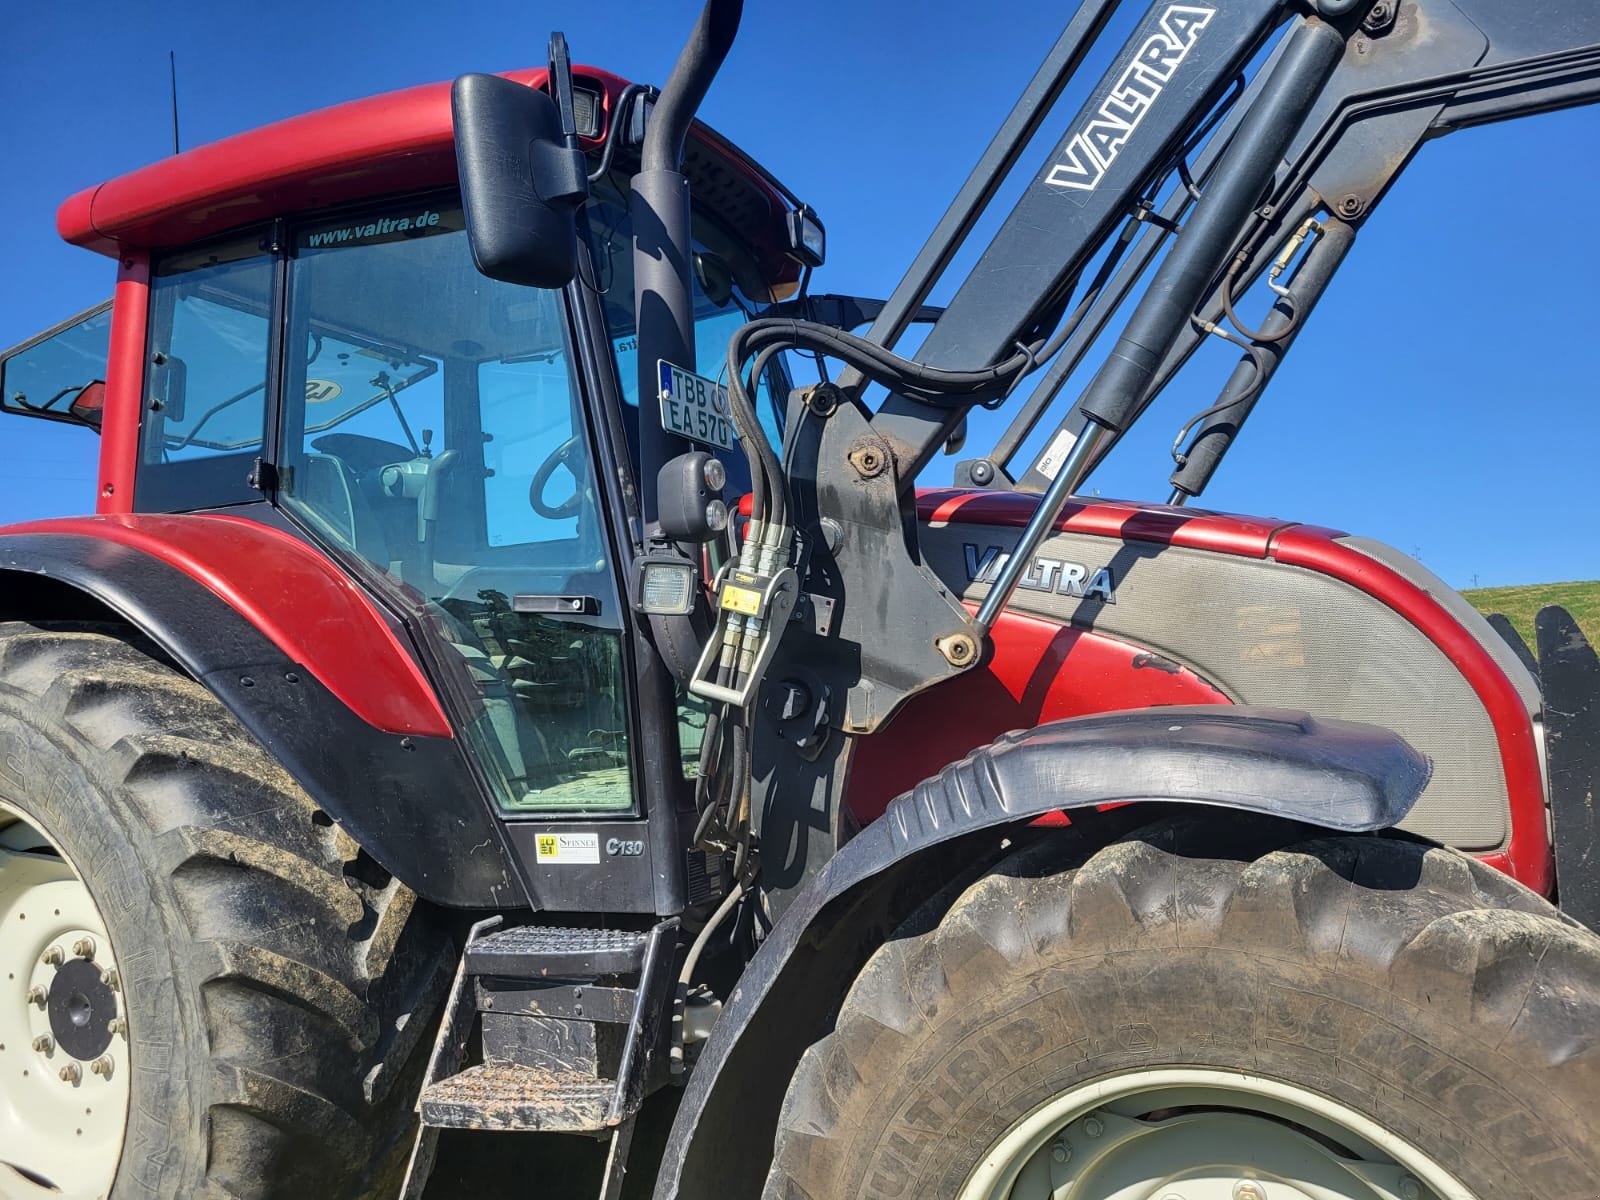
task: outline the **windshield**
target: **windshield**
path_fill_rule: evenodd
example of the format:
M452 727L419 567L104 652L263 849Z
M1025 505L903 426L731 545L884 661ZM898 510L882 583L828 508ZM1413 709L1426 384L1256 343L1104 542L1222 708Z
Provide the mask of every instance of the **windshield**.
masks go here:
M692 280L697 374L725 382L725 360L731 335L767 303L770 289L753 256L711 218L696 213L693 224L694 271ZM625 196L614 181L597 186L585 208L590 252L611 338L624 400L632 408L638 408L638 353L633 307L632 231ZM771 444L780 446L783 415L781 404L789 388L776 362L758 383L757 412ZM747 471L742 455L713 447L728 469L731 490L738 491L748 486ZM637 438L636 420L627 421L630 440ZM636 467L639 454L635 440L633 450Z
M389 589L425 613L451 652L456 683L474 697L476 716L468 730L508 812L621 811L634 807L618 591L610 559L560 293L497 284L474 270L460 207L452 202L407 203L298 229L289 265L279 500L325 540L370 565Z

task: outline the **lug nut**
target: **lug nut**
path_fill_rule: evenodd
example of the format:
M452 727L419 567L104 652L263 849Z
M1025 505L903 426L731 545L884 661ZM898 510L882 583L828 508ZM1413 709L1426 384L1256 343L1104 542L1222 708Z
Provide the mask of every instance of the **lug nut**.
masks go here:
M1421 1193L1420 1185L1417 1180L1409 1176L1403 1176L1399 1183L1399 1191L1404 1200L1419 1200Z
M62 948L58 945L52 945L43 954L42 961L45 965L57 967L64 963L66 955Z
M41 1035L33 1039L32 1047L36 1052L49 1054L53 1049L54 1045L53 1039L48 1035Z
M1083 1129L1086 1135L1091 1138L1098 1138L1104 1131L1104 1125L1098 1118L1090 1117L1084 1123Z
M84 937L77 940L72 947L73 954L80 959L91 960L95 957L96 945L93 939L89 937Z
M113 991L118 991L120 988L120 978L117 970L113 968L105 968L100 975L100 982Z
M125 1017L118 1016L107 1023L107 1032L113 1035L127 1036L127 1022Z
M81 1066L76 1062L71 1062L61 1068L58 1075L61 1080L75 1085L81 1081Z
M28 1002L33 1004L40 1008L46 1007L47 1001L47 991L41 986L34 986L29 988L26 998Z
M108 1081L113 1071L113 1060L108 1056L102 1055L91 1062L90 1069L93 1074L105 1077Z
M1071 1148L1064 1139L1058 1139L1052 1144L1051 1154L1054 1161L1063 1164L1069 1162L1072 1156Z
M1266 1200L1266 1192L1259 1182L1252 1180L1242 1180L1234 1186L1232 1193L1233 1200Z

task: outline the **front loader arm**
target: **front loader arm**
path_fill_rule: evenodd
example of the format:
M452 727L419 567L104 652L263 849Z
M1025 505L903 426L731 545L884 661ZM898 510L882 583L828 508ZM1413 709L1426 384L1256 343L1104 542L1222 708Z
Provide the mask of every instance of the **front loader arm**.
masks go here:
M1257 354L1246 354L1208 416L1197 424L1172 474L1175 503L1200 494L1349 250L1356 233L1425 142L1461 128L1600 100L1600 10L1565 0L1509 8L1480 1L1409 0L1398 5L1378 5L1369 13L1291 144L1270 194L1215 267L1214 287L1173 341L1133 413L1136 420L1216 327L1224 325L1223 288L1238 297L1260 276L1313 215L1322 223L1289 280L1293 301L1278 300L1258 326L1273 339L1256 341ZM991 458L1000 474L1088 346L1069 344L1056 368L1003 435ZM1086 423L1081 401L1069 410L1018 482L1024 490L1044 490ZM1097 332L1138 283L1137 270L1124 270L1106 291L1087 323ZM1223 126L1198 160L1208 166L1216 144L1231 133ZM1115 441L1104 439L1091 460L1097 466ZM1153 256L1162 237L1153 230L1147 253Z

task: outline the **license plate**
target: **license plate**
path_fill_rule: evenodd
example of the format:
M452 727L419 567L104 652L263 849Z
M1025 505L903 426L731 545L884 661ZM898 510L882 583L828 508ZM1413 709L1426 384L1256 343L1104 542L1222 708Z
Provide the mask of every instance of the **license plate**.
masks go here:
M730 450L734 448L737 434L730 419L726 390L713 380L691 373L663 360L658 360L660 391L661 423L666 430L697 441Z

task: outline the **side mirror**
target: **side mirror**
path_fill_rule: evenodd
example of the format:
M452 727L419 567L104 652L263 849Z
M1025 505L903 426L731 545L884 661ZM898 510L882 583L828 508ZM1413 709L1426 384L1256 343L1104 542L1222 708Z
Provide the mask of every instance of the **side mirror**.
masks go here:
M451 89L456 156L470 245L478 271L493 279L526 286L558 289L572 280L576 270L576 211L588 194L587 163L574 138L564 138L556 104L546 93L491 74L467 74L456 79Z

